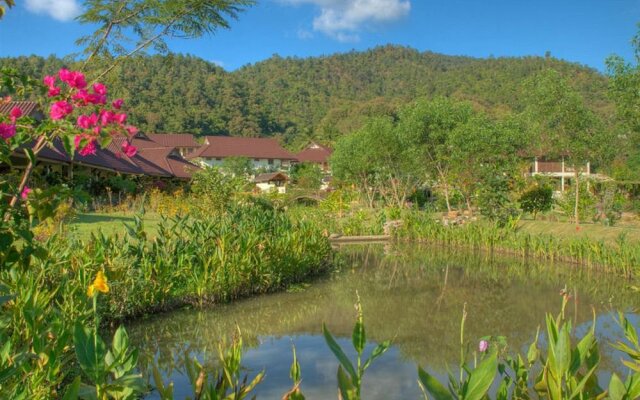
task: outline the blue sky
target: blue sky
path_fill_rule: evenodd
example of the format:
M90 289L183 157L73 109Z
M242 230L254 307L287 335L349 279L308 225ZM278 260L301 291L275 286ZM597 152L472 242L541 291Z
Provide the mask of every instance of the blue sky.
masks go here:
M640 0L262 0L241 15L239 20L232 22L232 29L219 31L216 35L193 40L174 39L169 42L171 51L192 54L220 64L229 71L274 55L303 57L365 49L391 43L447 54L483 57L542 55L548 50L556 57L588 65L604 71L604 58L615 53L631 60L633 53L630 41L640 21ZM9 11L0 22L0 56L37 54L62 56L78 51L73 41L92 27L80 25L72 19L82 8L80 0L17 0L18 5Z

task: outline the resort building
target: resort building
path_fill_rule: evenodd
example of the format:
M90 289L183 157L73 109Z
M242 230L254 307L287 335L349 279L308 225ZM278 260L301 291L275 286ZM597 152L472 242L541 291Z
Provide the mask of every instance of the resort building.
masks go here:
M155 141L149 136L139 132L131 140L132 145L137 148L137 152L132 158L124 154L121 149L126 138L121 136L116 137L104 148L96 147L96 153L83 156L76 153L73 158L68 155L59 137L55 139L50 145L42 149L37 158L38 162L37 169L45 168L71 178L76 170L88 170L95 175L100 172L160 178L187 180L191 178L192 174L200 168L186 160L181 154L180 149L185 149L190 146L168 146L162 143L169 143L161 139L159 135L153 135ZM15 107L21 108L23 114L41 120L42 115L36 102L21 101L4 103L0 108L0 113L8 113ZM15 166L26 166L28 161L23 151L17 151L11 156ZM194 140L192 135L191 140L178 138L176 142L182 144L191 144ZM170 135L175 137L180 135Z
M185 133L166 133L162 134L154 133L148 133L147 136L155 142L165 147L176 149L181 156L185 157L198 149L202 145L195 139L194 135Z
M239 137L217 136L206 136L202 147L186 157L186 158L204 166L221 166L226 158L235 157L243 157L248 158L252 161L253 167L255 170L263 169L267 171L275 171L288 169L292 162L296 162L296 157L280 146L277 140L272 138L259 138Z
M289 179L284 173L278 172L274 172L272 173L266 173L257 175L253 180L257 188L264 192L276 191L281 194L286 193L286 184Z
M573 166L566 163L565 162L564 158L557 160L551 160L536 157L530 167L529 175L534 176L538 175L550 177L559 182L558 191L563 192L565 191L569 181L575 177L575 170ZM583 167L579 168L580 176L588 178L596 178L601 179L602 175L591 174L591 166L588 161Z
M297 162L304 163L309 163L318 164L324 172L329 172L329 158L332 153L332 149L313 142L303 150L296 155Z

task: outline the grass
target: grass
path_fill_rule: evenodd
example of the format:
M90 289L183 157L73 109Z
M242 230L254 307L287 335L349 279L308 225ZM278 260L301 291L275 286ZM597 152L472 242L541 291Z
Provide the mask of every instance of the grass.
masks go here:
M112 213L77 213L68 226L80 239L88 239L92 233L97 233L100 229L105 235L122 234L126 233L126 229L125 225L132 227L134 226L134 213L122 212L114 212ZM156 213L146 213L143 219L145 230L150 237L157 237L157 227L162 217Z
M613 244L620 236L624 234L629 242L640 242L640 226L633 224L628 224L617 226L605 226L600 224L586 223L580 225L580 229L577 230L575 224L566 222L543 221L521 220L519 226L523 232L531 234L544 234L551 235L559 239L589 239L597 241L602 240L608 244Z

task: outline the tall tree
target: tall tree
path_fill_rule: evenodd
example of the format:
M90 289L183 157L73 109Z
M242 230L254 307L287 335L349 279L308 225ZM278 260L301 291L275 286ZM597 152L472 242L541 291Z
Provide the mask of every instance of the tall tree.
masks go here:
M598 117L585 106L583 99L571 85L555 70L545 70L528 80L525 85L528 103L526 114L531 127L530 133L536 140L536 146L537 154L564 160L574 170L575 190L574 222L579 225L579 190L581 170L587 163L597 161L603 158L607 152L606 148L611 142L610 132L603 128L602 124Z
M420 100L402 109L399 113L398 129L407 137L411 137L414 142L419 144L416 156L420 158L422 164L425 168L425 174L431 177L437 184L444 196L448 211L451 211L450 199L452 188L452 177L451 170L453 165L451 140L453 132L462 125L466 124L473 115L473 111L470 104L456 101L445 98L438 98L432 101Z
M85 3L85 12L77 18L82 23L97 25L97 29L90 34L79 39L77 43L84 47L84 52L87 57L85 63L91 63L97 56L100 64L109 59L108 66L94 79L99 80L110 71L123 59L150 48L158 52L167 52L166 38L196 38L216 32L220 28L229 28L229 18L234 19L246 7L255 3L252 0L88 0Z

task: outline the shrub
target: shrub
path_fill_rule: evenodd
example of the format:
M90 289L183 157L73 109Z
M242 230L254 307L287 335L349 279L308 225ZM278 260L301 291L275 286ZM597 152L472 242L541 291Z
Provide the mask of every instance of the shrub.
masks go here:
M521 209L525 212L533 214L534 221L536 219L538 213L550 211L553 205L553 191L551 187L546 185L542 185L540 186L535 186L524 192L519 199Z

